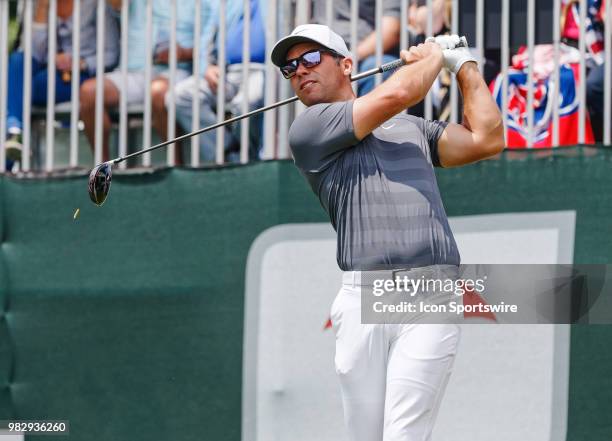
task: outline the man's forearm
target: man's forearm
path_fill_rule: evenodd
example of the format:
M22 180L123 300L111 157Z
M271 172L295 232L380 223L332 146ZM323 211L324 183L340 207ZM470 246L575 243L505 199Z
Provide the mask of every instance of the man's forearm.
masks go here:
M400 69L391 77L387 81L393 86L396 80L399 84L395 87L408 91L408 99L406 103L406 107L410 107L423 100L431 88L443 66L443 58L433 54L425 58Z
M415 47L411 47L408 51L401 51L400 56L408 65L400 68L389 78L369 93L354 100L353 107L353 120L356 139L362 139L387 120L423 99L443 66L443 52L436 43L426 43Z
M503 135L503 122L498 107L493 98L482 76L479 71L476 63L468 62L463 65L457 74L457 81L463 97L463 125L475 134L486 137Z

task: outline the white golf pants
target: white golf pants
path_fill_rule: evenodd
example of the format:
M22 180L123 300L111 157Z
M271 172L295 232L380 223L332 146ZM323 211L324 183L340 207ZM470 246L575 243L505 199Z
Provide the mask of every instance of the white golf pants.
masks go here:
M335 368L340 380L345 419L350 441L429 441L444 391L450 376L460 337L460 327L455 324L361 324L361 308L360 287L350 282L345 272L344 283L332 305L331 319L336 341Z

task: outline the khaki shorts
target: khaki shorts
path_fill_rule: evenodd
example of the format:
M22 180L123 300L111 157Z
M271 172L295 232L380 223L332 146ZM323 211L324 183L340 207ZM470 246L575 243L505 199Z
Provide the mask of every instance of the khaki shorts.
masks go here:
M145 90L145 75L144 71L128 71L126 76L127 92L127 104L137 104L144 103ZM111 81L122 94L122 76L121 71L117 69L105 75L105 78ZM160 78L169 78L170 73L169 69L153 67L151 78L153 79ZM190 76L190 72L184 69L177 69L175 73L175 83L176 83Z

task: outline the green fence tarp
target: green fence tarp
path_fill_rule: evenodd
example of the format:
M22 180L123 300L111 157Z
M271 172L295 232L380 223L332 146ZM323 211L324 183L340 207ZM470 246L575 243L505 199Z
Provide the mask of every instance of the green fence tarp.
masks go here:
M89 440L240 440L244 279L247 254L254 239L267 228L283 223L328 221L318 202L289 160L205 170L174 169L141 174L115 174L112 190L104 207L96 207L88 201L85 176L36 180L0 178L0 231L3 242L0 258L0 419L69 419L71 435L54 439ZM501 158L462 168L438 171L439 182L449 216L474 214L573 209L577 212L575 259L576 263L612 263L612 196L612 149L572 148L553 151L507 153ZM573 326L568 440L609 441L612 437L612 379L612 352L604 350L612 339L612 328L603 326ZM72 218L77 207L81 210L77 219Z

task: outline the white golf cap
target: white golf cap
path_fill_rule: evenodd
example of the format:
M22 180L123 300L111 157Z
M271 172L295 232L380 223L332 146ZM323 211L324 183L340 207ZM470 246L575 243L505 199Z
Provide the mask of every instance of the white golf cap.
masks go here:
M342 37L333 31L328 26L317 24L304 24L296 27L289 36L283 38L277 42L272 51L271 55L271 59L274 64L279 67L285 63L287 51L296 44L304 42L314 42L334 51L345 57L352 57L345 42Z

